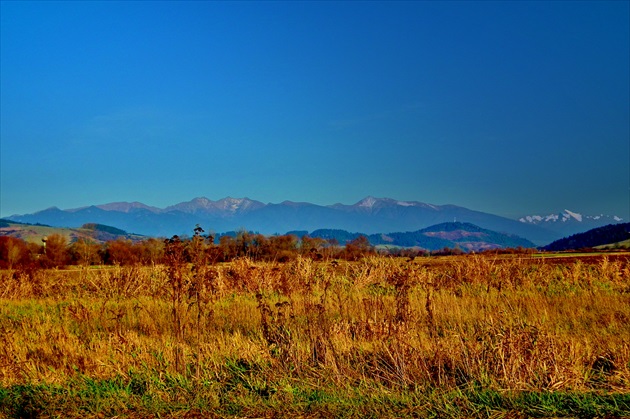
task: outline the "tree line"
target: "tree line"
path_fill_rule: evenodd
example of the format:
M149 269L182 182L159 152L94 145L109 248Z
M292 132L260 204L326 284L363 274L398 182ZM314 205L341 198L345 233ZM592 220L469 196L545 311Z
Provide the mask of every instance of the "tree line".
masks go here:
M366 236L360 236L341 246L336 239L324 239L305 235L300 238L293 234L269 236L245 231L238 232L235 236L223 235L216 240L214 236L206 233L198 225L192 237L184 237L174 236L168 239L149 238L139 241L122 238L101 243L85 238L79 238L71 243L64 235L54 234L43 239L41 244L27 242L22 239L8 236L0 236L0 269L17 269L58 268L70 265L88 266L93 265L153 265L165 263L168 256L165 252L168 248L169 243L178 242L183 246L185 262L192 262L199 249L199 243L203 243L202 250L205 259L212 263L228 262L237 258L246 257L256 261L274 261L283 262L291 260L298 256L309 257L315 260L336 259L357 260L365 256L376 254L376 250L369 242Z

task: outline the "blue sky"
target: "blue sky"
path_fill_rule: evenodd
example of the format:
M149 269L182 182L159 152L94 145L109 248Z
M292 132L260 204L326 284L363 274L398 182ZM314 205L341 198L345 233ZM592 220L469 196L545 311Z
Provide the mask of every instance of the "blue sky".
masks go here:
M247 197L265 202L307 201L319 204L353 203L368 195L439 204L454 204L507 216L570 210L586 213L606 213L627 217L630 212L630 3L626 1L492 2L14 2L1 1L0 216L31 213L54 205L64 209L118 201L137 201L161 207L196 198Z

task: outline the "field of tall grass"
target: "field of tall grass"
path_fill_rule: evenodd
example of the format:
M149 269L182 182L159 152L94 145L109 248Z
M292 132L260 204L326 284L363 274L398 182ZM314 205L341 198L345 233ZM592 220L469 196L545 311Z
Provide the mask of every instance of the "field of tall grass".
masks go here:
M373 256L357 261L316 261L301 257L285 263L257 262L244 258L223 264L185 263L174 255L166 265L0 272L0 414L9 417L415 417L630 417L630 259L621 257L554 260L515 255L470 255L408 259Z

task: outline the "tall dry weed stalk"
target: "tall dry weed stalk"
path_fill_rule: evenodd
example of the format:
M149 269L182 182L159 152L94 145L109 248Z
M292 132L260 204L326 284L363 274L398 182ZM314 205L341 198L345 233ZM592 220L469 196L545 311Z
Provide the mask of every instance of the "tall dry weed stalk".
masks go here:
M195 379L196 383L221 381L229 362L245 365L256 380L268 384L276 381L329 383L340 388L361 387L379 389L484 388L518 390L590 390L630 392L630 263L622 258L580 262L477 255L442 258L416 258L412 261L374 256L354 262L317 261L299 257L286 263L241 260L219 265L206 258L212 245L199 233L189 246L173 237L166 246L167 265L160 267L119 267L81 271L40 271L32 277L3 272L0 287L0 384L6 385L31 381L64 381L78 373L105 378L142 370L158 383L170 374Z
M195 366L196 376L200 377L201 367L201 360L199 356L202 336L211 320L213 313L212 307L217 291L217 273L210 265L208 247L212 239L203 236L204 230L198 225L194 231L194 235L187 249L177 235L165 241L164 257L167 268L170 287L175 363L175 370L181 373L186 372L185 352L186 342L194 342Z

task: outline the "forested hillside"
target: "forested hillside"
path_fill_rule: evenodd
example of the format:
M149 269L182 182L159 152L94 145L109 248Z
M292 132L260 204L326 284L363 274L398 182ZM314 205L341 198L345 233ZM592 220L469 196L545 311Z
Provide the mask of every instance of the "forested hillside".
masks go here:
M542 249L552 251L573 250L587 248L617 243L630 239L630 223L624 223L620 224L613 224L590 230L586 232L573 235L553 242Z

